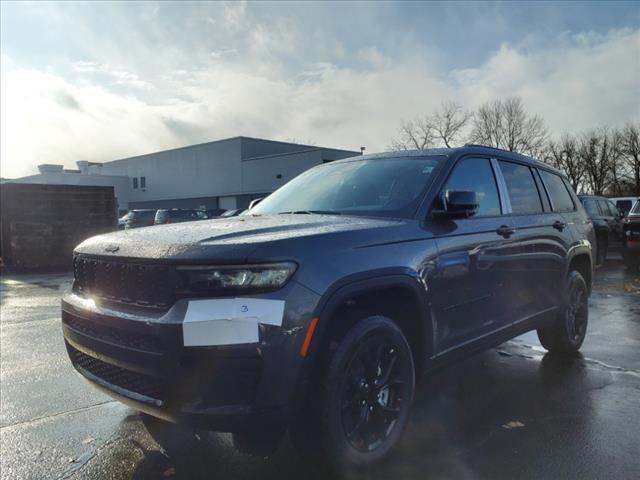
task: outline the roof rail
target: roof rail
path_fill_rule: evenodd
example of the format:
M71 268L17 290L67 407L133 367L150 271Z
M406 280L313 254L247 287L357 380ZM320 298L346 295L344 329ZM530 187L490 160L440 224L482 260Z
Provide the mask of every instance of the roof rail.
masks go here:
M512 153L516 153L518 152L513 152L503 149L496 147L486 145L470 143L468 143L463 146L465 147L477 147L490 149L502 151Z

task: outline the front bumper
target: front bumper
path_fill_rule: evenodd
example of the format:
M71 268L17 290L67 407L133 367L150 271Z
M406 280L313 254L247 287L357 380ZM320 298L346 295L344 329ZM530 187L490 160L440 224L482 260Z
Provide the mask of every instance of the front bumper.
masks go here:
M282 326L259 324L259 339L257 343L228 346L184 347L183 322L189 303L188 299L179 300L166 311L123 305L97 303L69 292L62 299L62 321L64 338L69 357L77 371L101 390L136 409L166 420L218 431L232 432L249 429L284 426L290 418L304 392L306 373L309 368L299 354L306 328L319 299L317 295L294 281L277 292L257 296L253 298L286 300Z

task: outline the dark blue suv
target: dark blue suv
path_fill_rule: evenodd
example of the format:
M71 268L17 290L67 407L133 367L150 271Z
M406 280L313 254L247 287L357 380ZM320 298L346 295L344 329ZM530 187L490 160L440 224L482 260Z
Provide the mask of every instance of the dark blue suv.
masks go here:
M62 300L62 320L67 351L75 368L94 385L151 417L218 431L233 432L239 445L276 445L287 428L299 450L339 468L361 466L382 458L397 442L407 422L417 377L437 366L503 342L536 328L542 345L553 352L577 352L585 337L593 269L594 227L562 174L545 164L520 155L470 144L463 148L401 152L362 156L317 166L291 181L242 216L118 232L89 239L75 249L73 289Z

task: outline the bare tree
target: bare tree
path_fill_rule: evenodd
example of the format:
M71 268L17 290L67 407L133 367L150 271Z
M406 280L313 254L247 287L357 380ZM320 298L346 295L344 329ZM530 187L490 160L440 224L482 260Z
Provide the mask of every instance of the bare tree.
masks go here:
M473 128L471 134L471 140L477 143L498 148L503 147L503 133L502 107L503 103L500 99L485 103L480 106L474 116Z
M430 118L432 129L447 148L451 148L457 141L472 118L472 113L467 111L463 110L462 106L454 102L445 102L440 107Z
M511 97L505 100L496 100L484 104L475 112L471 140L477 143L535 156L539 156L543 151L547 137L547 131L544 121L540 116L527 114L525 110L520 97Z
M395 150L426 149L434 146L436 137L429 118L425 118L404 122L401 125L397 138L393 139L389 147L390 149Z
M584 165L585 169L587 184L591 193L598 195L604 195L613 183L613 176L612 171L616 157L614 143L612 139L612 135L606 127L601 129L589 131L582 135L579 146L579 154Z
M610 184L607 193L616 196L621 196L624 192L624 184L626 166L623 161L622 142L622 136L620 130L614 130L610 131L607 126L602 129L602 134L605 138L605 144L608 150L605 154L610 158L608 158L610 177Z
M640 196L640 123L628 123L620 132L620 148L623 164L629 172L630 179L633 184L633 194Z
M454 146L461 138L473 115L469 112L464 110L461 105L454 102L444 102L433 114L402 123L397 137L392 140L390 148L395 150L418 149L424 149L443 145L447 148Z
M566 174L573 188L576 192L581 189L585 173L585 166L579 154L578 141L574 135L565 134L557 141L549 141L547 147L548 154L547 159L548 162Z

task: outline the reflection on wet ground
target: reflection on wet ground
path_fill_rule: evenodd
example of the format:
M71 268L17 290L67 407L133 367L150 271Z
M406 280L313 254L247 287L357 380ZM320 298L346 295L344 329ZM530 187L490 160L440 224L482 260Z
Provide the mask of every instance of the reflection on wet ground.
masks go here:
M408 431L394 454L375 468L351 475L355 478L385 479L390 478L634 478L640 470L638 431L640 426L640 294L634 290L640 279L625 273L620 263L612 262L600 270L591 302L590 330L582 354L568 359L544 353L533 332L425 377L419 385ZM1 478L81 478L272 479L327 478L326 473L310 468L299 458L286 438L274 456L258 457L239 453L232 447L231 436L171 427L149 436L138 414L94 390L74 373L64 355L58 321L58 289L68 288L68 276L4 277L2 286L1 451Z

